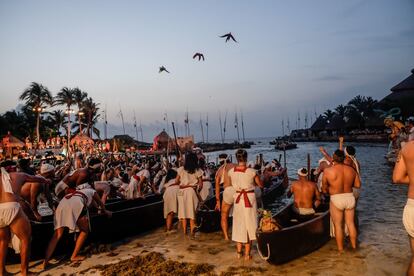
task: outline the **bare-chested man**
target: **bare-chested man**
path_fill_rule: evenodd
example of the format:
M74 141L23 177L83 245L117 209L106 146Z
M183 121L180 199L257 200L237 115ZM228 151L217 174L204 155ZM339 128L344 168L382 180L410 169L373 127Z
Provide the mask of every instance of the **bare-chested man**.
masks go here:
M315 214L314 206L316 209L320 204L320 194L316 185L316 183L308 180L308 172L306 168L302 168L298 170L298 177L299 177L298 181L294 181L291 186L289 193L288 191L288 196L294 195L294 210L297 214L302 215L311 215Z
M233 197L235 193L235 191L230 182L228 175L229 170L235 167L235 164L229 162L227 154L219 154L219 162L221 166L218 170L215 177L215 184L216 204L215 209L221 211L221 225L225 240L230 240L228 234L228 219L229 213L234 201ZM223 201L220 207L220 186L223 185Z
M414 275L414 140L406 143L401 150L397 159L396 162L393 173L393 182L397 184L408 184L408 199L404 209L403 216L403 223L407 232L409 235L412 254L411 262L407 271L407 275Z
M46 198L50 208L53 210L54 209L52 197L49 189L49 185L39 182L26 182L21 189L21 197L25 200L21 202L22 208L24 208L25 212L29 217L33 214L34 218L39 221L41 221L41 216L38 212L38 202L37 198L42 192ZM45 178L51 180L54 178L54 166L46 163L41 165L40 171L40 175Z
M78 169L67 175L58 183L55 189L55 194L61 199L67 192L69 188L75 189L78 186L85 183L89 183L93 187L94 178L96 173L101 169L101 161L96 158L92 158L89 162L87 167Z
M30 222L18 204L21 188L25 182L40 182L48 185L49 181L42 177L28 175L27 173L15 172L15 164L11 161L4 161L1 165L0 190L0 275L6 275L5 263L8 245L10 240L10 233L13 233L21 242L20 250L21 262L21 275L29 275L28 264L30 252L31 230Z
M357 232L355 224L355 198L353 192L353 187L358 188L360 187L360 179L354 168L344 164L345 155L342 150L336 150L333 156L333 166L325 169L322 181L322 192L331 194L330 203L330 213L335 229L335 235L338 249L341 253L343 249L344 229L343 225L345 219L345 223L348 228L352 248L356 249L357 243Z

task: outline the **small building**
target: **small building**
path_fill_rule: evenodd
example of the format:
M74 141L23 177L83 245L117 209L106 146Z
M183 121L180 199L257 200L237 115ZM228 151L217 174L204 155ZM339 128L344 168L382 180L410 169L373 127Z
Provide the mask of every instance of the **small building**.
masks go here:
M411 75L393 87L391 89L391 93L385 97L379 102L377 107L385 112L390 112L391 109L396 108L400 108L401 112L400 116L404 119L414 115L414 68L411 72ZM398 118L398 115L394 117Z

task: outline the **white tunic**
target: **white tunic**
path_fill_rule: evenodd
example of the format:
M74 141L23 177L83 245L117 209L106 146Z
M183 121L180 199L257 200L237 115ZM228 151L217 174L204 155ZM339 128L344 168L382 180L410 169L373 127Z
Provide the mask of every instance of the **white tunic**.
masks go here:
M54 229L65 227L69 228L69 232L79 231L77 224L77 221L81 214L83 209L88 207L92 202L93 195L97 192L93 189L89 188L84 188L86 189L77 190L71 197L67 196L63 197L58 206L55 213L54 220ZM75 194L78 192L82 193L84 196L80 194Z
M203 186L200 192L200 196L203 201L207 199L208 198L213 196L213 187L211 181L207 180L208 181L204 180L203 182ZM203 179L209 179L211 178L211 174L206 170L203 175Z
M177 195L180 186L175 184L175 179L171 179L166 183L164 184L165 190L164 195L163 193L164 205L164 218L166 218L169 213L174 212L172 213L177 213L178 208Z
M125 197L128 199L132 199L137 198L140 196L138 192L138 186L140 179L137 175L133 175L131 178L130 182L127 187L125 191Z
M198 178L202 177L203 171L199 170L192 174L188 173L183 167L178 168L177 173L180 177L180 189L178 192L178 219L195 219L196 211L198 203L198 198L194 189L198 183ZM192 186L185 188L183 186Z
M237 242L246 243L250 240L256 240L256 230L258 226L257 207L256 197L254 191L255 187L254 180L256 173L255 169L247 168L244 172L240 171L233 167L228 174L231 180L232 185L236 191L234 196L233 215L232 240Z

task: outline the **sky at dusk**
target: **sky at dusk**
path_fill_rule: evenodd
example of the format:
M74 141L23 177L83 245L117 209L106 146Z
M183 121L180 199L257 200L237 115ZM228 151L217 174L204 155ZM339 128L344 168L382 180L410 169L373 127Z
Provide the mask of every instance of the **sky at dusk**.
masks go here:
M138 123L142 122L145 141L167 126L162 117L167 113L169 121L177 121L179 135L183 134L184 113L188 110L191 122L190 128L198 141L200 136L200 116L204 121L209 114L209 139L219 139L218 114L228 112L228 138L234 138L236 133L233 127L234 113L243 111L246 137L268 137L282 134L281 121L289 119L293 129L299 112L303 128L305 113L312 122L316 114L345 103L358 94L380 99L389 93L390 88L408 76L414 67L414 0L331 1L148 1L23 1L1 0L0 5L0 113L16 108L19 95L34 81L43 84L55 95L63 87L79 87L100 104L101 111L107 108L109 136L123 132L118 110L123 110L127 133L134 137L133 114L135 110ZM231 31L239 43L226 42L219 36ZM197 61L191 58L195 52L204 53L205 61ZM172 73L158 73L158 68L163 65ZM98 126L102 130L102 120Z

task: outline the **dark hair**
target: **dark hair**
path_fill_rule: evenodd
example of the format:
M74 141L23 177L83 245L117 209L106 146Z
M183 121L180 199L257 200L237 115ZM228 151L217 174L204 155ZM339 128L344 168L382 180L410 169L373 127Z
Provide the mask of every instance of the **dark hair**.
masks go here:
M0 163L0 167L3 167L16 166L16 163L14 161L10 160L6 160Z
M191 174L195 173L198 168L199 168L198 163L198 159L196 154L192 152L190 152L185 155L184 169Z
M200 169L201 168L204 168L206 164L206 161L202 158L198 160L199 164Z
M221 153L223 154L219 154L219 158L222 159L227 159L228 157L229 156L225 153Z
M30 163L30 160L28 159L21 159L18 161L18 165L21 167L29 167Z
M345 156L344 151L338 149L334 152L333 159L335 162L342 163L344 162Z
M238 149L236 152L236 158L238 162L246 162L247 160L247 151L243 149Z
M352 146L346 146L345 148L347 153L349 154L347 155L354 156L355 156L356 151L354 147Z
M91 158L89 161L88 166L93 166L97 164L100 164L101 162L101 160L97 158Z
M177 175L177 172L175 171L176 170L170 169L167 171L166 178L165 182L167 182L172 179L175 179Z

